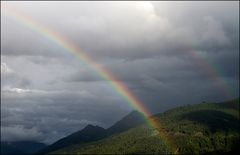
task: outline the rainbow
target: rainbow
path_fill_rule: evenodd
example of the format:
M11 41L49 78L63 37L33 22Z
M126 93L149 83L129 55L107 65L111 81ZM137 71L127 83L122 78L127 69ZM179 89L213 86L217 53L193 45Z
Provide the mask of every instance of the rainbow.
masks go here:
M62 48L78 57L82 62L86 64L92 69L100 76L104 79L109 82L109 83L115 91L119 94L134 108L142 112L146 118L147 117L151 115L151 114L141 101L128 89L126 85L122 82L109 71L102 67L100 63L95 63L94 60L89 57L86 53L66 39L58 33L50 29L35 21L29 16L24 15L19 13L20 12L16 12L16 9L12 9L10 10L4 9L6 14L12 17L18 22L22 24L53 42Z
M220 77L221 73L217 66L212 63L211 62L211 61L206 58L193 48L189 48L186 51L190 57L199 67L199 68L203 69L206 75L209 75L207 76L213 80L211 81L215 81L217 87L222 91L221 93L228 99L232 99L234 98L234 94L233 90L229 87L226 81L222 78Z
M171 148L173 152L177 149L175 145L166 134L162 129L160 122L153 117L149 117L152 115L148 109L144 106L144 103L139 100L128 88L128 87L109 71L102 67L100 63L95 63L93 59L92 59L82 50L63 37L63 36L58 33L39 23L33 19L29 16L21 14L20 11L15 11L18 9L14 8L15 9L4 8L4 13L15 20L16 21L22 24L30 29L35 32L43 36L49 40L53 42L62 48L78 57L81 61L87 65L101 77L106 80L113 89L127 101L130 106L139 111L142 113L145 120L149 127L154 130L157 131L162 140Z
M20 11L15 11L18 9L14 8L15 9L4 8L4 13L15 19L16 21L24 25L30 29L43 36L49 40L53 42L62 48L79 58L79 60L87 65L94 71L102 78L108 81L109 85L128 102L130 106L139 111L143 113L145 119L148 124L159 132L159 134L168 145L170 145L173 150L176 150L177 147L174 144L162 129L160 122L153 117L150 117L151 115L150 111L145 107L143 102L138 99L128 88L128 87L115 76L108 70L104 68L101 64L97 63L82 50L73 44L68 40L58 33L39 23L33 19L29 16L21 14ZM211 77L219 83L223 87L226 85L224 81L217 76L217 71L211 66L209 62L205 61L197 52L193 50L189 50L190 57L196 61L200 64L202 68L206 69L206 71L209 75ZM225 91L226 96L233 96L227 91Z

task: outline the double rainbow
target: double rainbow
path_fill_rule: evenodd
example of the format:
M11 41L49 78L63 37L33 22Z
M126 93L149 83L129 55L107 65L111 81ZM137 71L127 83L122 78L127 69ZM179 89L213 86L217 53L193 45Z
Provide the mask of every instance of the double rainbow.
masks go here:
M65 38L60 34L39 23L33 19L29 16L21 14L20 12L15 9L4 8L4 13L9 16L13 18L18 22L24 25L32 30L48 39L67 51L71 53L77 57L83 62L93 69L99 76L106 80L113 89L114 90L119 94L133 107L137 110L143 113L144 117L145 118L147 123L153 127L153 128L158 129L160 136L174 149L176 149L174 145L165 134L164 131L161 131L162 128L160 123L152 118L150 120L149 117L151 114L149 111L139 99L130 91L126 85L122 82L108 70L107 70L99 64L97 63L82 50L73 44ZM217 74L212 67L197 55L197 53L191 50L190 55L190 56L201 64L205 65L202 67L207 68L207 73L214 78L218 76L215 75ZM222 80L218 78L221 85L225 85L223 80ZM227 93L229 97L230 96L228 92L226 90L226 95Z

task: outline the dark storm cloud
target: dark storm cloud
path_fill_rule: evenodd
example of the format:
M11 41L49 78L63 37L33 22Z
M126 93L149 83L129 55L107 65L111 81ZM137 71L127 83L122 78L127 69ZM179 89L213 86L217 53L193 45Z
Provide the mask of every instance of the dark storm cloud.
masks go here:
M144 102L146 107L154 113L160 112L173 107L185 104L198 103L204 101L216 102L237 97L239 92L239 8L236 2L7 2L2 5L4 13L4 7L15 7L22 12L29 15L38 22L60 33L68 40L90 56L95 62L100 64L109 71L122 82L127 85L130 90ZM89 124L96 124L107 127L131 110L128 104L109 84L107 80L101 78L98 73L93 70L74 55L42 36L39 32L33 31L8 16L3 14L1 21L2 30L1 39L1 58L6 68L2 75L2 110L2 133L4 140L17 140L32 139L49 143L72 132L80 129ZM67 129L62 127L67 125Z
M99 97L95 95L92 95L87 92L79 92L59 91L55 92L47 91L33 90L13 89L8 90L3 90L2 93L3 97L2 99L3 105L2 103L1 123L3 128L2 135L3 133L2 139L6 140L14 134L17 135L23 139L32 140L32 139L49 143L64 135L69 134L82 128L88 124L100 125L101 126L106 127L113 123L117 119L119 119L119 115L123 115L125 113L121 111L121 107L115 104L121 104L122 101L117 99L107 97ZM107 116L103 115L107 112L112 115L111 119L107 119ZM9 132L18 130L20 132L14 133L9 133ZM51 132L57 132L55 137ZM38 134L31 135L31 132ZM26 132L30 132L30 135L26 134ZM14 140L12 137L8 140ZM64 128L64 126L68 126L68 128ZM110 101L113 103L106 103ZM44 137L50 137L48 138L42 138ZM124 111L124 107L122 110Z

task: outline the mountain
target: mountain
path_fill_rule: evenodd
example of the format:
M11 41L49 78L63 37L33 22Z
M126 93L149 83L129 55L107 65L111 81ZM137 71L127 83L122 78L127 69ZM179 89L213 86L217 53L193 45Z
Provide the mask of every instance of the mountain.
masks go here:
M45 146L46 148L46 145L42 143L31 141L19 141L15 142L1 142L1 154L7 155L14 154L31 154L35 153L40 150L44 148Z
M107 131L103 128L98 126L88 125L85 128L70 135L66 137L61 139L49 146L45 148L39 152L37 153L40 154L44 154L48 152L49 152L65 147L75 144L79 144L89 142L98 140L103 138L107 135Z
M50 154L170 154L174 153L185 154L225 154L232 153L236 154L239 153L240 139L239 108L239 99L220 103L203 103L195 105L189 105L172 109L162 113L150 117L148 121L155 126L150 126L146 123L141 124L126 131L112 135L100 140L83 144L77 144L51 152Z
M135 127L140 124L144 122L145 120L143 114L137 111L132 111L131 113L127 115L117 122L112 126L111 127L107 129L109 135L122 132L134 127Z
M110 128L106 129L103 128L98 126L88 125L83 129L72 134L66 137L59 140L51 145L50 145L39 152L37 153L39 154L43 154L54 151L61 148L69 146L75 144L84 144L88 142L91 142L99 140L107 137L112 135L113 134L122 132L127 130L140 124L144 122L144 119L143 114L137 111L133 111L117 122L112 126Z

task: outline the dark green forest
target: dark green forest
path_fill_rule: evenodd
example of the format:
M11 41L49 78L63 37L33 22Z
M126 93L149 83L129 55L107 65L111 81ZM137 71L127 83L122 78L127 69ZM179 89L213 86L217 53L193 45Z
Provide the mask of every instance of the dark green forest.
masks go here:
M159 126L152 127L147 123L142 123L125 131L116 133L99 140L85 143L74 144L48 153L51 154L174 154L172 153L181 154L216 154L239 153L239 133L240 129L239 118L239 99L220 103L204 103L179 107L153 116L148 118L153 122Z

